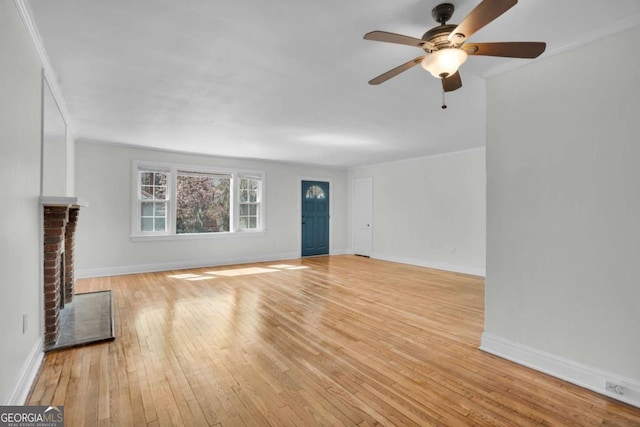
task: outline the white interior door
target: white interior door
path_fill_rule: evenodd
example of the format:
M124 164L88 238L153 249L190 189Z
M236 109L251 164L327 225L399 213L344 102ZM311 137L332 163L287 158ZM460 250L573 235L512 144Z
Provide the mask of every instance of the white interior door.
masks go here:
M353 228L353 250L356 255L370 256L372 248L372 233L373 187L372 178L367 178L353 179L353 216L352 220Z

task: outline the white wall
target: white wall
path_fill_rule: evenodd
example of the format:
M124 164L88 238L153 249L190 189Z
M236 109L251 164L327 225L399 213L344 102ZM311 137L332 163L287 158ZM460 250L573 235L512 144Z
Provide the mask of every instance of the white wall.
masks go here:
M2 184L2 206L0 216L0 320L0 404L22 403L31 381L29 367L38 367L41 339L40 327L41 317L40 285L41 263L41 217L39 204L41 167L41 70L38 56L23 26L13 2L1 1L0 7L0 180ZM26 313L28 317L28 330L23 334L23 317Z
M605 376L640 382L640 288L637 267L640 256L640 145L638 122L640 115L640 56L635 53L640 42L640 28L555 56L540 59L527 66L490 79L488 84L487 189L487 242L486 321L483 347L599 391L603 390Z
M76 192L91 205L80 212L76 241L76 260L77 276L81 277L224 264L298 257L300 252L300 206L299 185L300 177L331 178L332 211L331 224L332 244L331 253L347 253L347 171L342 169L290 165L281 163L220 158L132 148L114 145L85 142L77 142L75 150L76 162ZM266 171L266 233L214 237L209 239L131 242L131 172L133 160L157 161Z
M65 196L75 196L75 141L72 133L67 129L66 148L65 152L66 156L66 188L65 186L66 191Z
M351 169L349 175L350 182L361 177L373 177L373 238L372 257L382 259L472 274L485 275L485 149L466 151Z

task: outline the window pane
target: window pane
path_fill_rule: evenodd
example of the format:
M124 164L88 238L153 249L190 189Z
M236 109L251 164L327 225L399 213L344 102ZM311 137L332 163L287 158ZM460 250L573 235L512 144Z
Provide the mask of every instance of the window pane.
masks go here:
M154 198L157 200L165 200L166 198L166 187L156 187L158 186L154 187Z
M251 191L249 195L249 201L252 202L256 202L257 200L257 193L255 191Z
M249 227L247 228L255 229L256 227L256 218L254 217L250 217L249 220Z
M177 191L176 198L177 208L176 229L177 233L200 233L229 231L230 191L230 178L212 175L200 174L183 174L179 173L177 177Z
M165 231L165 219L163 218L155 218L155 230L153 231Z
M152 199L153 197L153 187L149 186L142 186L141 189L141 198L144 199Z
M153 216L153 203L143 202L141 204L141 216Z
M324 191L323 191L321 187L314 185L308 189L306 193L305 198L310 199L324 199L325 197Z
M240 217L239 222L240 229L241 228L247 228L247 217Z
M249 205L249 215L254 216L258 215L257 214L257 206L255 205Z
M240 190L240 202L246 202L249 200L249 196L247 190Z
M153 183L153 173L151 172L141 172L141 184L144 185L152 185Z
M147 232L153 231L153 218L142 218L141 223L141 230Z
M165 217L165 211L166 213L165 205L166 207L165 203L155 203L154 206L154 216Z
M242 204L238 207L240 207L240 216L244 216L248 215L248 205L244 204Z

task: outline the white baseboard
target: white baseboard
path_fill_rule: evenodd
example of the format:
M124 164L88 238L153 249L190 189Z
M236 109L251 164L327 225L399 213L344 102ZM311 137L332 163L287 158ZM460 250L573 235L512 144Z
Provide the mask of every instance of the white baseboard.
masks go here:
M640 382L601 370L521 344L485 332L482 336L480 349L484 351L577 385L640 408ZM619 385L624 389L623 394L617 394L613 391L608 390L606 386L607 382Z
M330 255L345 255L353 253L349 250L345 249L332 249L330 253Z
M20 406L25 404L32 385L37 375L44 357L43 346L43 341L41 337L36 343L30 352L21 370L18 382L13 391L7 400L4 405Z
M209 267L260 262L265 262L282 260L299 258L299 254L294 252L286 253L259 255L242 257L216 258L148 264L143 264L124 266L109 267L86 269L76 269L74 278L78 279L96 277L114 276L132 274L185 269Z
M448 271L485 277L486 273L485 268L472 267L468 266L438 262L407 258L381 254L372 254L370 258L400 263Z

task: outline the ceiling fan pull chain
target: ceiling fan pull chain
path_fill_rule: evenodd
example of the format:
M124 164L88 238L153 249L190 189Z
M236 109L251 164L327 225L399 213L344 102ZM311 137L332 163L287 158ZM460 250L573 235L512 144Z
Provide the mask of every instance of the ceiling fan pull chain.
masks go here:
M441 108L446 110L447 106L445 102L445 91L443 87L442 94L442 104Z

